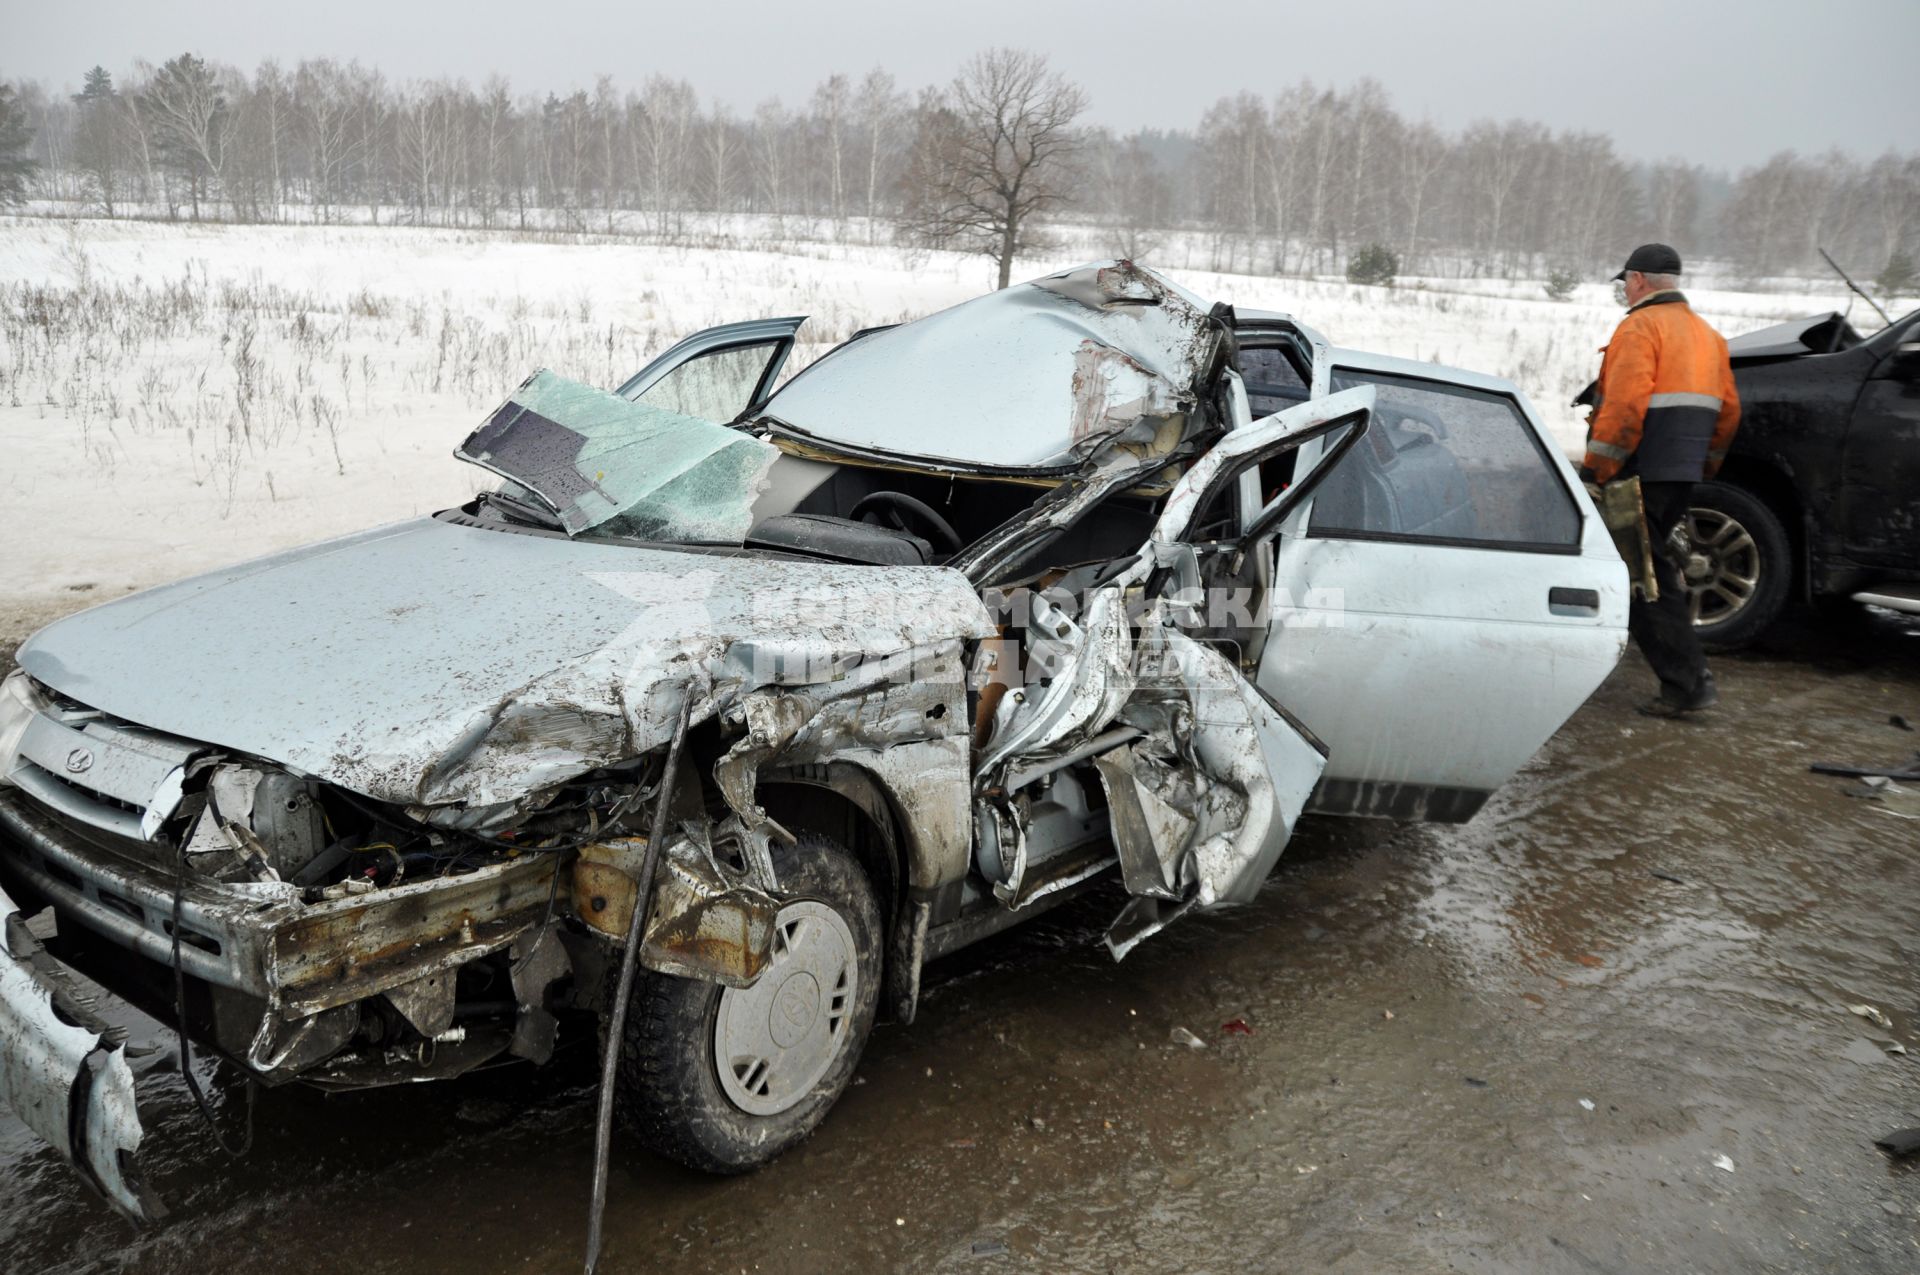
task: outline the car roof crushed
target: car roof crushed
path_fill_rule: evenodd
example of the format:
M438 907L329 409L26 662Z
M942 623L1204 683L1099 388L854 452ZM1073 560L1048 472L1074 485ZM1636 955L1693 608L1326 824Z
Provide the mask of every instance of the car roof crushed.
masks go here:
M1217 365L1223 329L1210 319L1207 304L1154 273L1124 260L1084 266L982 296L911 323L874 333L825 357L774 395L762 416L778 434L788 430L823 443L933 464L1006 470L1056 469L1077 464L1103 442L1150 421L1181 421L1205 388L1203 381Z

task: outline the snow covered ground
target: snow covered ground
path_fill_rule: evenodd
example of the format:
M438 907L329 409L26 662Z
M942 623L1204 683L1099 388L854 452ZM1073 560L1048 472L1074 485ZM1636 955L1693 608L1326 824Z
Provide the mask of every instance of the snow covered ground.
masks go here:
M85 602L302 542L437 509L465 500L487 476L450 458L451 449L527 374L537 367L612 386L677 337L719 322L781 314L811 314L797 366L863 327L918 317L990 288L992 267L984 258L805 239L752 248L655 246L613 239L395 227L235 226L0 218L0 596L21 603ZM1568 447L1582 435L1567 401L1588 379L1619 312L1605 283L1584 284L1570 302L1551 302L1536 282L1409 280L1392 289L1183 269L1197 255L1178 241L1147 260L1201 296L1250 308L1289 311L1343 345L1492 372L1516 380ZM1761 293L1689 289L1698 309L1728 334L1841 305L1840 291ZM1092 236L1065 234L1059 254L1021 261L1018 278L1103 255Z

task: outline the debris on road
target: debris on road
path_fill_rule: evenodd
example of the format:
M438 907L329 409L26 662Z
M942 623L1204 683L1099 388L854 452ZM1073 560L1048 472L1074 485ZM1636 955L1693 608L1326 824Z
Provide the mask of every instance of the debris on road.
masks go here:
M1656 879L1676 884L1687 884L1683 878L1669 873L1657 870L1649 870L1648 875Z
M1207 1048L1205 1042L1183 1026L1175 1026L1170 1033L1170 1040L1175 1044L1198 1050Z
M1584 1110L1591 1112L1596 1109L1595 1104L1591 1099L1585 1098L1581 1098L1578 1103Z
M1222 1024L1221 1029L1223 1034L1231 1035L1250 1036L1254 1034L1254 1030L1244 1017L1237 1017Z
M1728 1173L1735 1173L1735 1165L1730 1157L1724 1154L1715 1156L1712 1162L1714 1167Z
M1874 1145L1884 1150L1897 1159L1911 1156L1920 1151L1920 1127L1894 1130L1875 1140Z
M1884 767L1862 767L1816 761L1808 766L1811 773L1861 779L1878 778L1894 780L1920 780L1920 752L1904 762Z
M1490 1082L1486 1080L1470 1076L1466 1076L1462 1078L1468 1086L1476 1088L1485 1088L1490 1087Z
M1887 1015L1876 1007L1869 1004L1861 1003L1847 1006L1848 1012L1871 1021L1876 1025L1884 1029L1891 1030L1893 1025Z
M1889 724L1899 729L1910 732L1916 729L1904 715L1895 713L1888 718Z

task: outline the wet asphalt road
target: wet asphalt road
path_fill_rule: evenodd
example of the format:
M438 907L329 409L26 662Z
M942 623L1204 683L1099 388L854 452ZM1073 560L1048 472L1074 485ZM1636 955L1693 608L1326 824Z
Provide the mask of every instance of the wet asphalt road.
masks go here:
M1724 705L1701 725L1648 722L1630 711L1651 682L1636 656L1474 822L1458 828L1309 820L1255 906L1182 924L1115 966L1097 942L1118 896L1091 896L933 969L918 1024L878 1030L850 1093L811 1143L750 1178L713 1180L615 1149L607 1271L1049 1271L1910 1272L1920 1268L1920 1166L1890 1163L1871 1139L1920 1120L1920 822L1805 769L1809 761L1899 762L1920 747L1889 715L1920 719L1920 626L1858 621L1802 630L1765 652L1717 660ZM9 1118L0 1117L0 1264L5 1270L473 1272L578 1270L590 1177L593 1058L578 1048L541 1073L513 1067L448 1084L344 1096L280 1090L260 1097L255 1150L237 1163L214 1150L176 1074L145 1077L148 1171L175 1212L170 1223L141 1235L118 1221ZM1891 1016L1887 1031L1846 1010L1863 1001ZM239 1089L221 1083L222 1119L239 1119ZM1203 1050L1171 1042L1176 1026L1202 1037Z

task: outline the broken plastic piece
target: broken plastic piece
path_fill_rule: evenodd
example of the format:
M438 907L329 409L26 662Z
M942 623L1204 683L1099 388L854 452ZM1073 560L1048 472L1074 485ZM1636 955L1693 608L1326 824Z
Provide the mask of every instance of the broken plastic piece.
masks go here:
M1869 1004L1861 1004L1847 1005L1848 1012L1871 1021L1876 1025L1884 1029L1891 1030L1893 1025L1887 1015L1876 1007Z
M1904 1158L1920 1152L1920 1128L1906 1128L1892 1131L1875 1140L1874 1145L1886 1151L1896 1158Z
M1175 1044L1185 1046L1192 1049L1202 1049L1206 1048L1205 1042L1189 1030L1182 1026L1175 1026L1170 1033L1170 1040Z
M152 1220L166 1212L138 1176L134 1159L142 1137L123 1034L101 1022L60 964L46 953L12 900L0 891L0 1101L79 1172L115 1209L136 1220Z

